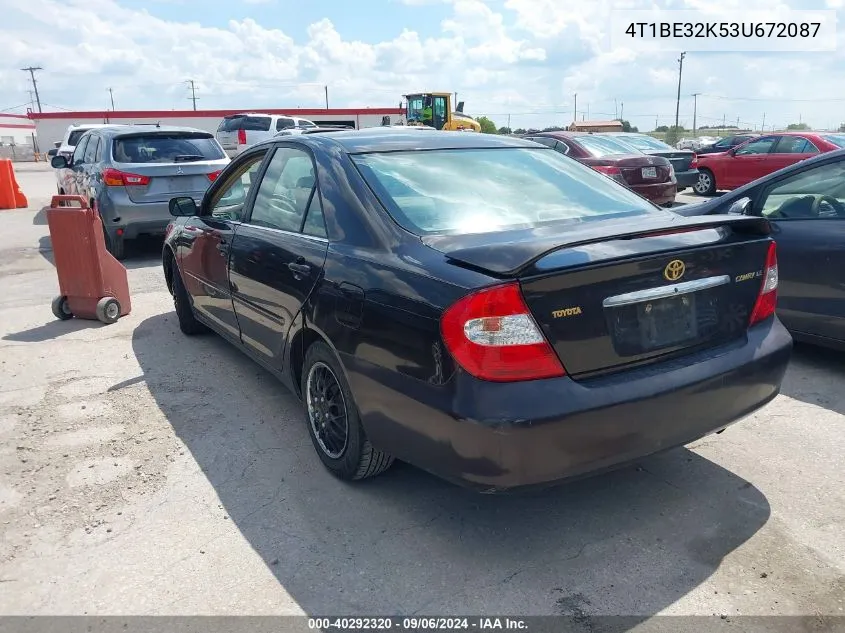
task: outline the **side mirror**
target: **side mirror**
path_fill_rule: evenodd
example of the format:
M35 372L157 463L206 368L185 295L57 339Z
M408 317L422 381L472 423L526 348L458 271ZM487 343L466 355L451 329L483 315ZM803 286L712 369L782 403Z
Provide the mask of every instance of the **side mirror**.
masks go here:
M177 217L189 217L198 215L198 211L196 203L192 197L177 197L171 199L169 202L169 211L172 216Z
M54 147L57 149L61 147L62 143L61 141L57 141L55 142L54 143Z
M733 202L726 213L733 215L746 215L750 209L751 201L749 197L743 197Z
M47 155L51 157L51 158L57 155L58 150L57 148L53 148L48 150Z
M68 162L65 156L56 155L52 157L51 162L51 167L55 169L59 169L64 168L68 166Z

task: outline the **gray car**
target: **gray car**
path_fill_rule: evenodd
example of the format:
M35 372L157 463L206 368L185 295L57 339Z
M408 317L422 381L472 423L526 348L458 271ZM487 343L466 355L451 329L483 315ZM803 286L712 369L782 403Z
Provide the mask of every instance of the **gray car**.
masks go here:
M57 169L58 193L83 195L101 216L108 249L118 259L123 258L125 242L144 234L163 235L170 218L168 202L174 196L189 196L200 202L205 191L230 160L212 134L193 128L164 126L122 125L91 130L81 137L69 161L63 156L55 156L50 164Z

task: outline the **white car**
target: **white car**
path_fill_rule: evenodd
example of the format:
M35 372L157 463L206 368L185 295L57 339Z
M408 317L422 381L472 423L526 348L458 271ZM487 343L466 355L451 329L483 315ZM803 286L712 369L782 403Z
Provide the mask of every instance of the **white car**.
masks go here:
M63 156L69 159L73 154L78 141L84 133L92 129L108 127L112 127L116 124L72 124L67 128L63 140L56 144L58 148L54 155Z
M318 127L315 123L309 120L291 116L260 113L240 113L224 117L217 129L216 138L228 156L233 157L239 154L247 148L261 141L271 138L283 130L298 133L303 130Z

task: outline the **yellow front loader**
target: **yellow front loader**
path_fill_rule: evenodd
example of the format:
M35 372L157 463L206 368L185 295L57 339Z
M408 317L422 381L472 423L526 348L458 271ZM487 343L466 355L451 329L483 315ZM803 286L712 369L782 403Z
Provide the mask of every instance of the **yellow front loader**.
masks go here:
M452 108L452 94L444 92L405 94L406 104L406 117L407 125L418 125L429 126L439 130L456 131L468 131L481 132L481 125L472 118L463 113L463 102L458 103L454 112Z

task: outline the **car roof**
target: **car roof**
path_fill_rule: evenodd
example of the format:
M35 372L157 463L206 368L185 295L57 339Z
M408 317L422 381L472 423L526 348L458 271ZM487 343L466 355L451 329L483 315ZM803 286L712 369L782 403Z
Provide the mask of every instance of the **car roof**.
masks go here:
M112 124L99 131L107 133L112 136L132 135L148 133L175 132L185 132L206 134L210 137L214 137L212 133L207 131L196 128L184 126L152 125L132 125Z
M352 154L375 152L450 149L472 149L522 147L537 149L537 143L513 137L479 133L461 133L457 132L407 128L403 130L386 126L351 130L329 131L317 134L308 134L284 137L285 140L294 140L314 146L331 147L340 147L345 153ZM272 142L281 140L276 136ZM259 144L271 142L269 140Z

